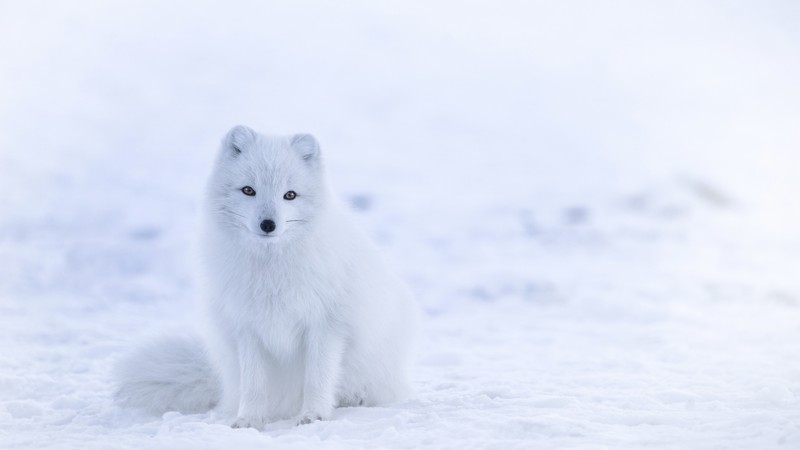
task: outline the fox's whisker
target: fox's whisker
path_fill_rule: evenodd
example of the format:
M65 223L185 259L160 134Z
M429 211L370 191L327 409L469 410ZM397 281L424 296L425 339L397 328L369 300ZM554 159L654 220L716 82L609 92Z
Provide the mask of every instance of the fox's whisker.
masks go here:
M247 217L243 215L235 212L227 208L220 208L219 211L220 212L224 214L228 214L236 216L243 218L245 218Z

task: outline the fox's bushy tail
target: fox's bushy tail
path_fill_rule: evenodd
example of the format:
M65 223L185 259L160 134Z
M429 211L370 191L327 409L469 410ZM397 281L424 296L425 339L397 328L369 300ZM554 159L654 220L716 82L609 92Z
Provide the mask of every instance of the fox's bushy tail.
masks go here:
M221 396L220 378L212 365L206 348L200 338L195 336L175 336L160 338L140 347L119 362L115 368L115 375L117 386L116 399L126 406L142 409L154 414L162 414L168 411L178 411L185 414L205 412L213 408L218 402Z

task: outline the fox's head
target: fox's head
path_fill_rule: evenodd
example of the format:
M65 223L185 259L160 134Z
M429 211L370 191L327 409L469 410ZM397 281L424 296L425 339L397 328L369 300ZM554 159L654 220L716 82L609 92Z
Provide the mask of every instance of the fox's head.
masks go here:
M229 131L223 140L208 188L209 212L217 225L269 242L276 242L292 236L300 235L313 224L314 217L324 205L323 173L318 142L311 134L299 134L288 136L269 136L260 134L245 126L236 126Z

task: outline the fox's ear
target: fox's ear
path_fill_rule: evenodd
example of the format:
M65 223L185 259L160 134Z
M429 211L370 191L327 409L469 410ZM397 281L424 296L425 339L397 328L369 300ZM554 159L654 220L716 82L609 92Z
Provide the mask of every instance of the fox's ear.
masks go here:
M227 152L232 156L236 156L241 153L244 148L255 139L256 135L255 131L248 127L243 125L238 125L230 129L223 140L223 151Z
M292 148L299 152L303 160L312 163L319 160L320 150L318 142L315 137L310 134L297 134L291 137L291 144Z

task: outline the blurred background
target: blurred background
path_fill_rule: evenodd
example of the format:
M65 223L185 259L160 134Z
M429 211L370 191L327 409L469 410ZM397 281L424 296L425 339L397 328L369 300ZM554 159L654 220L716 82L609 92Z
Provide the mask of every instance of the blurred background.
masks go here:
M3 169L0 209L6 234L21 233L64 243L79 233L96 240L127 229L157 229L177 242L192 234L195 207L219 139L232 125L241 123L271 133L313 132L323 144L333 186L366 208L381 208L402 235L451 237L458 232L498 233L521 213L533 221L564 213L588 220L593 208L639 198L639 208L661 208L674 215L696 206L734 208L739 221L753 222L759 232L794 237L798 222L797 181L800 61L797 57L799 8L791 2L684 2L643 5L636 2L438 2L250 3L174 2L167 5L144 2L33 2L3 2L0 79L0 165ZM57 274L41 267L27 267L3 283L24 277L47 285Z
M232 125L245 124L265 133L311 132L320 140L332 186L416 292L428 319L417 382L420 411L438 410L440 415L414 427L459 420L480 430L477 419L454 412L458 404L512 418L546 415L531 428L499 424L480 438L491 442L496 433L524 440L553 435L595 437L606 445L637 444L679 435L691 442L799 442L797 399L800 393L799 323L800 193L800 4L791 1L563 2L496 1L378 2L142 1L0 2L0 327L3 421L8 430L33 430L43 421L60 421L53 433L83 432L95 425L133 426L115 416L106 371L112 360L143 335L166 326L185 327L196 298L192 250L200 198L219 140ZM658 419L647 429L601 418L625 417L631 407ZM484 405L487 383L509 404ZM716 408L727 412L717 423L703 414ZM479 439L466 429L450 430L458 438ZM744 417L754 408L764 413L758 419ZM86 428L69 428L79 416ZM536 403L544 397L565 402Z

